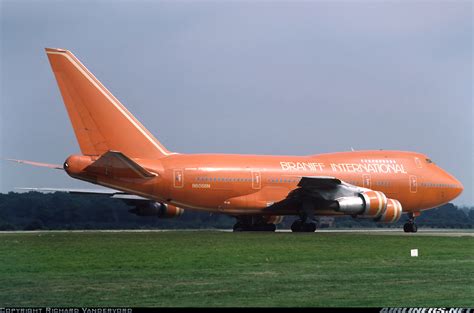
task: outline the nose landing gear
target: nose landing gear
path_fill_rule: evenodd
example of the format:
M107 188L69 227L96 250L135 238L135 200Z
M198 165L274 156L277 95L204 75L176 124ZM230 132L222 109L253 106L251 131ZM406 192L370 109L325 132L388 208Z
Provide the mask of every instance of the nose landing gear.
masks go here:
M418 231L417 225L415 222L415 214L411 212L412 213L408 213L408 215L409 219L407 223L405 223L403 228L404 230L404 232L409 232L414 233Z

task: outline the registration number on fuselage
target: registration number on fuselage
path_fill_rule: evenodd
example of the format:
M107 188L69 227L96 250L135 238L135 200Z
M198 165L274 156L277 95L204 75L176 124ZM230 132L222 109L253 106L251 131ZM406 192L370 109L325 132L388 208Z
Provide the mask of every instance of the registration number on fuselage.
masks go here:
M192 186L192 188L199 188L203 189L202 188L206 189L211 188L211 185L209 184L197 183L193 183Z

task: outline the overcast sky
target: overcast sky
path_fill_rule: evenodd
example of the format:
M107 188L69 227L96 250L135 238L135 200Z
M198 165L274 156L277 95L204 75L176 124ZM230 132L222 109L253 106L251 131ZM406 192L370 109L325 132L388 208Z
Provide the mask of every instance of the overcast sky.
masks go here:
M68 155L80 152L43 47L69 48L135 116L170 150L183 153L199 153L204 152L302 155L358 149L391 149L416 151L427 154L439 165L457 177L465 186L464 194L454 203L472 205L473 201L473 5L471 1L393 1L382 3L378 1L323 2L185 1L154 2L148 1L5 1L1 2L1 67L0 156L61 164ZM19 165L3 161L0 165L0 192L9 192L15 187L95 187L68 177L64 172Z

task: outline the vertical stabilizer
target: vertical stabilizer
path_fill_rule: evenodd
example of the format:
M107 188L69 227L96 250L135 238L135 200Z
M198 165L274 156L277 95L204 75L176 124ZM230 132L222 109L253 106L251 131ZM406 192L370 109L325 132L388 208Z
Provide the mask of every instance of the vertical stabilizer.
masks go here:
M172 154L121 104L69 50L45 48L71 121L77 139L83 155L101 155L110 150L119 151L133 158L159 158Z

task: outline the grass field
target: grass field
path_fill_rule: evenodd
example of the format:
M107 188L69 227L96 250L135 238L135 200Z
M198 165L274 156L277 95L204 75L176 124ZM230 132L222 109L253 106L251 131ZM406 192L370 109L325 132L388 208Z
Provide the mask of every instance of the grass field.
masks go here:
M474 306L474 237L449 237L421 236L405 234L396 235L320 233L310 234L274 233L227 233L208 232L79 233L22 233L0 234L0 306L330 306L428 306L433 307ZM419 248L419 258L410 257L411 248Z

